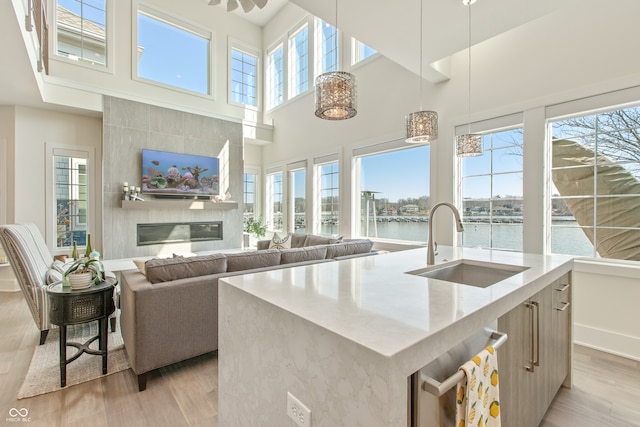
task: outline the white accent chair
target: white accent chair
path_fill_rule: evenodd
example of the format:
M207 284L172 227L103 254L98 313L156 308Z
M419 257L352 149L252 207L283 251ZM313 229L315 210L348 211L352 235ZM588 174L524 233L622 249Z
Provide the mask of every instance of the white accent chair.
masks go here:
M6 253L37 327L40 331L40 345L44 344L51 325L49 319L49 303L46 291L48 285L47 276L52 267L54 260L37 226L31 223L0 225L0 241ZM115 311L110 319L111 331L115 331Z

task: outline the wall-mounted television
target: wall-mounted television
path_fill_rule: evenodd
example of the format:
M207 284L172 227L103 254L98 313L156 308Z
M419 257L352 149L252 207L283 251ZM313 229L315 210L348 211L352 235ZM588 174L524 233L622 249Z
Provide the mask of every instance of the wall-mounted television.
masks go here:
M219 195L219 159L214 157L142 149L142 194L153 194L157 196L172 196L193 197Z

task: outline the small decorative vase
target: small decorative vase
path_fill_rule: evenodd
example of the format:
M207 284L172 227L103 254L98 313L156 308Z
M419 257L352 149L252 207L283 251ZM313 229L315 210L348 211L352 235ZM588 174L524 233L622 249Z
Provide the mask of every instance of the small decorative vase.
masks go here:
M93 280L93 272L87 272L85 273L74 273L67 275L70 284L72 289L84 289L90 286Z

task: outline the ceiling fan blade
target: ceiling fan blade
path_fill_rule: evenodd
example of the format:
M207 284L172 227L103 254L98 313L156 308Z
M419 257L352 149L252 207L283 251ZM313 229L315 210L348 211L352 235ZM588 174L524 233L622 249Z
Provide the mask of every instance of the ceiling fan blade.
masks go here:
M268 0L253 0L253 1L258 8L262 9L266 4Z
M243 10L246 13L252 10L254 6L254 2L251 0L239 0Z
M221 0L210 0L208 4L208 5L212 5L214 6L220 4Z
M238 6L237 0L227 0L227 11L229 12L235 10Z

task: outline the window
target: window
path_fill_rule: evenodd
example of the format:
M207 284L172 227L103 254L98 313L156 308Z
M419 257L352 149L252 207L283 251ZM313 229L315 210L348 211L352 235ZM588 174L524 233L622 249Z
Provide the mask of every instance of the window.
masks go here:
M299 233L306 233L306 169L298 169L290 172L290 182L292 199L293 215L293 231Z
M267 176L268 186L267 192L268 202L267 225L274 231L283 231L283 174L280 172L276 173L272 173Z
M359 41L352 37L352 65L364 60L377 53L377 51L371 48L365 44Z
M107 66L107 51L106 38L107 34L106 23L107 15L106 0L57 0L56 7L56 21L57 55L76 61L94 65Z
M244 210L243 215L245 223L248 218L255 218L256 200L256 181L257 175L254 173L244 173L243 188L243 194Z
M462 158L462 180L461 187L464 230L461 236L463 246L513 250L522 251L523 245L522 237L523 233L523 129L520 128L483 134L483 156Z
M339 166L338 161L334 162L317 165L320 182L319 188L320 224L320 234L330 235L339 234Z
M199 29L189 24L183 23L140 5L137 18L137 77L177 88L206 95L210 93L209 77L210 71L210 53L211 33L205 30Z
M82 155L78 153L67 153L63 150L54 150L55 220L56 228L55 249L64 249L72 247L75 241L78 246L85 246L88 224L88 157L74 157Z
M231 48L231 69L230 78L231 102L248 106L257 107L257 82L258 56L236 48Z
M338 32L335 27L316 17L315 21L316 35L315 39L316 55L315 53L316 63L315 72L316 76L326 72L337 71L339 65Z
M281 44L267 54L267 76L268 80L267 89L267 104L269 109L273 108L283 103L284 99L284 49L282 44Z
M640 106L560 120L551 123L551 197L550 246L551 252L574 255L626 260L640 260L640 220L638 214L640 210L640 124Z
M289 37L289 98L292 98L308 90L309 70L309 51L308 26L306 23Z
M376 152L356 157L356 165L359 182L357 187L360 197L360 223L356 234L362 237L375 237L409 241L419 241L426 242L428 235L426 224L428 220L429 208L429 182L430 146L424 145L410 148L384 152Z

